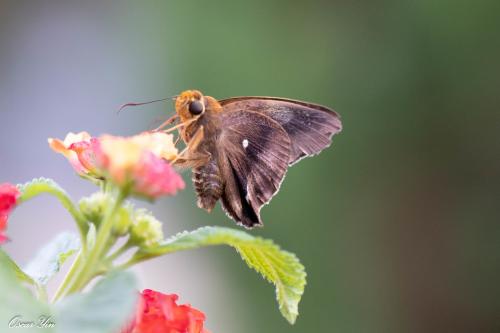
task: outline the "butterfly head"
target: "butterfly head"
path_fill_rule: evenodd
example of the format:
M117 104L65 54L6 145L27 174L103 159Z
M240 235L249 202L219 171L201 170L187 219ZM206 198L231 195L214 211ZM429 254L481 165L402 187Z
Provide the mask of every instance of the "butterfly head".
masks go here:
M213 98L208 96L204 96L200 91L196 90L187 90L178 95L175 101L175 105L176 111L180 118L182 122L188 121L200 117L208 111L217 111L221 110L220 104Z
M205 113L206 105L205 98L202 93L196 90L187 90L178 95L175 101L175 106L177 114L181 117L181 123L199 117Z

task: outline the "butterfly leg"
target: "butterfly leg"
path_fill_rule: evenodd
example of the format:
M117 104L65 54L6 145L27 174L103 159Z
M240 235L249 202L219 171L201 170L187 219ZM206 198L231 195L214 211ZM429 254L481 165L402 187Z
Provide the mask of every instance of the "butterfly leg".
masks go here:
M181 128L186 127L195 121L197 120L195 119L191 119L176 125L165 130L162 129L167 125L171 123L168 122L168 119L166 122L155 129L152 131L155 132L162 130L164 133L168 133Z
M211 154L206 152L197 151L197 149L200 145L203 139L204 135L204 129L202 125L196 132L194 136L191 139L188 144L172 163L173 164L180 167L188 167L195 168L205 164L210 160Z
M212 156L208 153L195 153L185 157L181 157L176 159L173 163L176 167L183 168L197 168L202 166L209 162Z
M178 115L176 114L169 118L165 121L159 126L152 131L155 132L159 131L168 125L174 122L178 117Z

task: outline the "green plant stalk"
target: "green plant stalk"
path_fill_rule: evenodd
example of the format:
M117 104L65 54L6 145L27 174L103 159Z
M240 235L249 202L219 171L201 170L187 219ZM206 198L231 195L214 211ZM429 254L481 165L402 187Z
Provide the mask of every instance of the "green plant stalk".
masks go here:
M77 276L74 282L71 286L66 294L70 294L81 290L91 281L94 276L95 270L100 267L100 260L104 257L106 249L109 249L109 241L112 234L112 230L115 214L127 196L126 191L120 191L113 205L109 206L101 223L97 234L95 246L90 251L89 255L86 259L82 269L77 274Z
M53 298L53 302L55 302L60 299L60 298L64 293L66 289L67 289L74 279L76 273L80 268L83 255L83 251L81 249L73 262L71 267L70 268L63 281L58 288Z
M140 250L133 255L129 260L122 264L116 267L116 269L121 270L125 270L137 264L145 261L177 251L178 250L172 249L172 251L167 251L163 252L160 254L147 254L140 252Z
M110 264L120 256L126 252L128 250L133 247L133 243L129 240L125 243L118 249L113 253L106 258L106 262L110 263Z
M43 302L47 303L48 301L48 297L47 292L44 286L40 284L37 283L36 286L36 290L38 299L42 301Z

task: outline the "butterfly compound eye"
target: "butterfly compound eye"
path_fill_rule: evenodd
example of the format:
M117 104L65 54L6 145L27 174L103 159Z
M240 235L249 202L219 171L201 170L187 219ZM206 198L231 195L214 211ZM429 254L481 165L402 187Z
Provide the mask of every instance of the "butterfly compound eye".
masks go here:
M197 100L193 101L189 104L189 112L194 115L198 115L202 113L204 110L204 106L202 102Z

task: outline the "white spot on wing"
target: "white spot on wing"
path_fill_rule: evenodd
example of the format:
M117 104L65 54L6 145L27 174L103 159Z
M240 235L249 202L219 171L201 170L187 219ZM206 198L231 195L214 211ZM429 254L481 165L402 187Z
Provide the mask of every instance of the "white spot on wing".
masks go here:
M248 147L249 143L250 142L246 139L245 138L242 142L242 144L243 148L247 149L246 148Z

